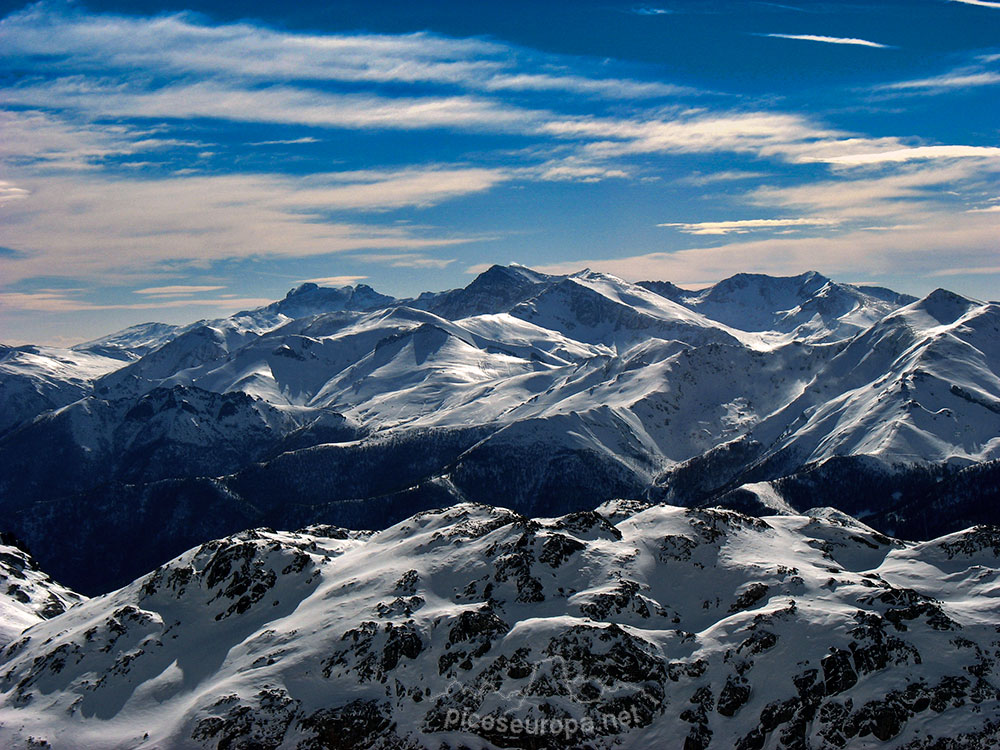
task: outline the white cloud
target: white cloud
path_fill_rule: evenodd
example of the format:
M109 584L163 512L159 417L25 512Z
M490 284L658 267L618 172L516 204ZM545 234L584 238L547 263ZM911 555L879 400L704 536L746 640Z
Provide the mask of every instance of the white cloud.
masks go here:
M382 264L398 268L425 268L442 269L455 262L455 258L437 258L429 257L423 254L415 253L357 253L350 256L354 259Z
M133 290L135 294L155 296L176 296L187 295L211 291L217 291L226 288L225 286L209 285L168 285L164 286L150 287Z
M850 154L817 158L816 161L823 161L833 164L853 166L880 164L890 162L903 162L915 160L939 159L975 158L1000 159L1000 148L957 145L940 145L938 146L926 146L898 149L880 152Z
M955 215L954 198L943 190L943 186L962 189L972 197L979 198L984 188L983 179L989 184L996 178L976 160L955 160L942 163L933 161L890 165L889 172L876 174L847 172L835 178L786 187L758 186L744 197L745 202L774 211L797 211L810 215L856 222L878 220L879 225L903 226L917 224L930 216Z
M155 138L149 130L117 124L96 124L85 120L80 121L39 110L0 110L0 129L5 135L0 141L0 161L23 165L27 164L36 169L93 169L95 162L113 155L124 155L153 150L165 144L163 140Z
M482 189L487 177L476 172L465 182L460 170L447 172L435 195L434 173L378 174L361 183L362 173L352 173L352 182L336 185L337 174L324 182L319 175L305 180L263 175L196 176L164 179L120 179L88 174L18 180L30 191L30 198L5 205L4 244L20 252L14 258L0 258L5 282L54 274L85 279L131 278L162 271L164 264L205 264L224 259L262 257L306 257L362 250L393 254L427 250L468 242L469 238L423 228L338 221L328 215L332 209L427 203L453 196L465 189ZM385 198L378 198L378 185L386 188ZM54 216L72 217L72 221L52 221Z
M629 173L621 169L590 165L566 163L543 166L540 173L540 179L548 181L574 181L593 182L611 178L627 178Z
M261 122L337 128L400 130L443 128L482 130L493 132L519 131L541 115L495 101L469 95L409 97L389 97L372 94L340 94L279 85L260 87L248 87L226 82L208 81L167 85L154 89L107 80L94 80L71 77L47 82L4 89L3 96L11 104L33 107L54 107L84 113L94 118L168 118L177 119L210 118L241 122Z
M996 9L1000 9L1000 2L995 2L988 0L952 0L952 1L961 3L971 5Z
M676 227L682 232L695 235L722 235L735 233L740 234L749 232L758 229L783 229L791 227L817 226L832 226L840 223L841 219L809 218L795 218L793 219L764 219L687 223L666 223L658 224L659 227Z
M659 279L681 284L701 284L729 277L737 270L778 275L793 275L808 270L816 270L831 276L887 275L929 276L940 271L942 267L990 267L995 264L996 238L1000 232L1000 219L981 220L965 222L933 222L887 234L856 231L821 237L775 238L727 243L719 246L688 249L671 252L654 252L622 258L581 258L561 263L538 266L538 270L554 273L569 273L585 266L633 280ZM947 255L942 256L942 248L948 248Z
M280 145L293 145L318 143L319 139L312 137L299 137L301 138L259 141L248 143L248 145L255 146Z
M1000 266L996 265L991 266L961 267L944 269L932 272L928 275L932 277L943 277L963 275L991 275L995 274L1000 275Z
M914 90L945 90L992 85L1000 83L1000 73L989 71L965 72L954 72L928 78L897 82L880 86L879 90L895 90L899 91Z
M377 170L313 175L302 180L303 187L295 189L290 195L290 201L297 205L310 205L317 208L385 210L407 206L430 206L455 197L486 191L513 178L514 172L502 169L468 168L437 168L429 166L390 172Z
M229 313L269 304L272 300L264 298L238 298L232 297L213 299L196 298L163 300L136 303L114 304L96 303L80 299L68 293L55 290L34 292L0 292L0 307L12 310L46 312L69 312L127 310L162 310L176 308L207 308L225 313Z
M496 75L484 81L481 87L487 90L564 91L589 95L598 95L614 99L630 99L663 97L684 95L691 96L701 92L692 88L659 82L639 81L625 79L593 78L572 75L522 74Z
M306 279L299 283L313 283L321 286L332 287L341 287L347 285L353 285L360 281L370 278L366 275L341 275L339 276L334 276Z
M29 191L5 181L0 181L0 206L7 202L15 200L23 200L29 196Z
M855 38L849 38L833 37L817 35L798 35L774 33L760 34L766 37L815 42L842 45L848 45L887 49L891 46L863 39Z
M63 14L42 3L0 21L0 56L36 56L36 63L52 70L107 69L114 66L128 71L191 73L232 80L258 79L275 82L295 80L334 81L353 83L424 83L458 86L471 90L563 91L618 99L668 96L694 90L664 83L520 72L522 51L505 44L477 39L455 39L428 33L392 35L368 34L311 34L280 31L245 23L209 26L184 13L147 19L107 15Z

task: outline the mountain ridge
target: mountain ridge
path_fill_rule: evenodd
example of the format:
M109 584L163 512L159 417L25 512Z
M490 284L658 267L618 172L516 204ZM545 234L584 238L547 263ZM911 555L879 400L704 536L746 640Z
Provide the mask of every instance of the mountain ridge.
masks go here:
M918 544L890 538L832 508L814 508L807 514L754 517L723 509L692 509L614 500L592 511L534 520L505 509L469 503L417 513L377 533L315 525L293 532L257 528L198 545L118 590L76 605L49 620L37 622L1 653L0 739L4 744L87 748L230 747L307 750L497 747L542 749L672 746L758 748L869 747L877 741L899 748L984 747L1000 739L1000 680L995 622L1000 529L980 526Z
M492 266L463 289L395 301L365 287L298 286L272 305L168 331L142 325L133 332L138 347L163 334L169 339L140 356L121 356L131 333L104 340L118 358L73 351L107 368L67 386L60 402L28 402L19 420L0 435L0 505L10 512L10 529L27 539L47 569L87 593L99 593L207 538L256 524L283 527L311 522L379 527L422 509L467 500L511 506L523 515L561 515L622 496L797 513L819 502L912 531L923 501L934 505L957 490L961 468L1000 459L1000 332L996 305L937 291L921 300L834 282L812 271L792 278L739 274L706 290L678 292L674 285L634 284L590 270L555 277L520 266ZM113 547L132 530L147 532L160 522L178 530L177 536L123 556ZM13 382L32 390L41 370L0 362L0 393ZM831 477L835 466L871 486L844 497ZM216 510L212 522L183 524L199 501ZM101 554L110 558L103 581L81 573ZM941 515L920 535L955 531ZM996 521L981 502L971 518ZM290 318L288 299L310 314ZM107 520L119 525L121 536L105 533Z

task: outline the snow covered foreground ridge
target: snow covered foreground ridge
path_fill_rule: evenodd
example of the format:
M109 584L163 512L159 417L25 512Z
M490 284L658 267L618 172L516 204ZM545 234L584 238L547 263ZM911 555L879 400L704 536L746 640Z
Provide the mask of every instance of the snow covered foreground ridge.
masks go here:
M116 592L93 599L31 629L2 653L0 744L5 747L102 748L392 749L519 748L986 748L1000 742L999 530L982 526L920 544L890 539L835 510L756 518L725 510L693 509L621 501L559 518L531 520L506 510L471 504L421 513L376 534L320 526L293 533L259 529L202 545Z
M61 614L85 598L54 581L40 568L22 543L8 534L0 532L0 590L3 594L0 598L0 648L6 647L9 643L17 639L22 631L34 624Z
M67 351L25 346L0 351L0 500L8 529L27 541L46 571L85 594L105 593L196 544L254 526L296 528L316 521L354 528L382 528L423 509L470 501L509 506L527 516L547 516L587 509L613 497L642 497L690 506L724 505L762 513L802 511L814 505L835 505L888 533L924 538L985 522L1000 522L1000 305L970 300L939 290L920 300L883 289L842 284L812 273L782 279L743 273L694 293L665 282L630 283L598 272L551 276L518 266L494 266L464 288L397 301L364 286L329 289L305 284L267 307L181 327L147 324Z

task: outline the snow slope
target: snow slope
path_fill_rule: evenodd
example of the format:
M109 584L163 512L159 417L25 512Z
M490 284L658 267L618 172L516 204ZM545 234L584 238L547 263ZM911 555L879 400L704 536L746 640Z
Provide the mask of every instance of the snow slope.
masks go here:
M0 435L44 412L64 406L78 399L88 393L94 380L121 367L124 363L115 357L84 351L30 345L15 347L0 346Z
M779 332L799 340L820 341L842 340L866 329L901 306L914 302L916 298L879 287L859 286L835 282L815 272L809 272L793 277L771 277L766 275L741 273L700 291L685 290L667 282L643 282L639 284L711 319L746 331Z
M470 504L421 513L376 534L316 526L294 533L260 529L201 545L123 588L32 627L3 653L0 701L0 743L7 747L110 748L523 748L869 748L990 747L1000 740L1000 673L996 667L1000 532L982 526L918 545L890 539L834 510L755 518L728 511L615 502L594 511L535 521L502 509Z
M55 582L39 568L36 562L17 539L0 531L0 649L19 638L23 630L33 625L61 614L70 607L86 599L82 596Z
M938 289L925 298L895 311L855 338L819 374L802 395L754 432L763 443L776 439L771 451L775 457L799 463L822 461L835 455L871 455L893 462L942 462L970 463L1000 458L1000 304L978 302Z
M126 362L135 360L156 349L182 332L182 327L156 322L151 322L133 326L100 338L74 346L73 351L88 352L122 360Z

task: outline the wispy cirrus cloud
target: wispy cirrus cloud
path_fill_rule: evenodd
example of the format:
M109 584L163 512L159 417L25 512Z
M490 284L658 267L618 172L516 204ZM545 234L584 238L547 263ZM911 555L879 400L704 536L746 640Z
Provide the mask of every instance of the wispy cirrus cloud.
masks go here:
M384 264L394 268L433 269L443 269L455 262L456 258L437 258L415 253L355 253L351 256L357 260Z
M971 71L967 69L963 72L953 72L932 77L898 82L883 85L877 88L882 91L913 92L922 92L943 91L993 85L1000 83L1000 73L992 71Z
M798 34L766 33L757 35L759 36L791 40L815 42L829 44L859 46L884 49L891 49L891 45L884 44L858 38L853 38L833 37L820 35Z
M221 290L226 288L225 286L213 285L167 285L163 286L151 287L133 290L133 294L145 295L157 297L162 296L182 296Z
M514 213L532 204L520 190L572 202L571 190L631 190L650 182L664 201L701 192L688 187L715 184L711 213L679 213L670 242L690 243L688 235L726 238L749 233L799 232L831 242L838 236L885 236L887 227L913 238L926 220L960 216L977 227L991 215L968 207L981 206L997 148L921 138L882 126L876 136L829 124L817 110L750 96L720 96L662 79L662 72L630 64L541 53L490 39L457 39L438 34L308 33L249 23L216 23L185 13L146 18L89 13L76 7L42 3L0 19L0 58L11 72L0 84L0 162L3 166L0 268L7 285L57 273L93 285L109 279L143 287L140 305L222 298L215 273L231 261L337 259L336 277L320 266L295 272L327 279L379 278L380 268L448 269L478 242L500 238ZM990 83L988 54L978 67L952 72L966 81L904 82L893 94ZM18 291L25 306L84 304L73 294ZM804 41L886 48L869 40L807 35L773 35ZM702 221L748 205L763 218ZM190 284L153 287L165 278ZM198 267L202 276L168 273ZM666 15L667 8L645 8L649 15Z
M965 4L996 9L1000 9L1000 2L995 2L991 0L952 0L953 2L957 2Z
M230 313L267 304L272 300L264 298L248 297L160 299L154 301L131 303L100 303L87 300L73 294L73 290L44 290L33 292L0 292L0 308L8 308L17 310L55 313L124 310L153 310L183 308L202 308L225 313Z
M220 81L169 84L151 89L142 82L127 84L109 79L95 80L75 76L4 90L8 103L31 107L45 106L86 113L98 118L169 118L178 119L213 118L238 122L289 124L335 128L401 130L442 128L498 131L523 129L525 123L539 118L536 113L472 95L401 97L327 92L282 85L249 88Z
M743 199L754 205L772 210L797 211L809 217L835 218L852 222L878 220L883 225L889 218L894 228L918 226L932 216L936 220L953 209L949 204L957 198L942 188L963 188L972 199L977 199L1000 175L1000 163L971 160L939 161L892 164L889 172L850 172L830 178L792 186L758 186L747 192Z
M262 141L256 141L248 143L247 145L254 146L288 145L294 145L318 143L320 139L309 136L291 139L281 139Z
M854 166L904 162L916 160L973 158L982 159L1000 159L1000 147L990 147L947 145L923 146L875 152L838 155L817 159L832 164Z
M556 91L615 99L657 97L698 93L693 89L662 82L570 74L526 72L521 66L532 65L529 54L510 45L478 39L456 39L425 32L395 35L354 33L318 34L286 32L246 23L210 26L184 13L150 19L57 12L44 2L0 21L0 43L4 56L31 56L44 70L79 72L83 69L171 72L178 75L198 75L245 81L317 81L375 84L436 84L476 91Z
M654 252L622 258L586 257L572 262L542 265L539 269L551 273L567 273L577 270L581 265L618 275L631 280L662 279L681 284L703 285L729 277L736 268L749 272L788 275L814 269L833 277L854 274L878 275L899 274L902 268L912 278L928 276L941 270L940 259L941 248L949 248L949 267L969 269L987 269L995 267L995 239L1000 228L1000 218L961 225L944 222L922 224L909 229L901 229L888 234L854 231L825 236L783 237L734 242L667 252Z
M800 227L832 226L841 223L841 219L828 219L817 217L813 218L777 219L758 219L689 223L661 223L656 226L676 228L683 233L697 235L713 235L742 234L757 230L776 230Z
M91 280L140 278L165 265L203 264L233 258L301 258L364 250L397 253L419 254L477 239L450 232L403 225L350 222L329 215L336 206L377 208L407 203L424 204L435 199L427 194L427 176L407 171L397 176L390 173L314 176L306 180L263 174L121 179L91 176L84 181L73 175L25 182L31 198L6 206L3 240L21 254L5 262L4 276L8 282L51 274L54 269L68 277ZM484 176L476 173L467 184L456 170L438 199L462 189L461 184L482 190ZM74 221L52 221L53 216L70 216Z
M332 287L338 287L348 285L353 285L360 281L370 278L366 275L339 275L337 276L330 276L305 279L298 283L314 283L318 285Z
M1000 266L996 265L991 266L959 267L936 270L927 274L932 277L944 277L977 274L978 275L985 275L1000 274Z

